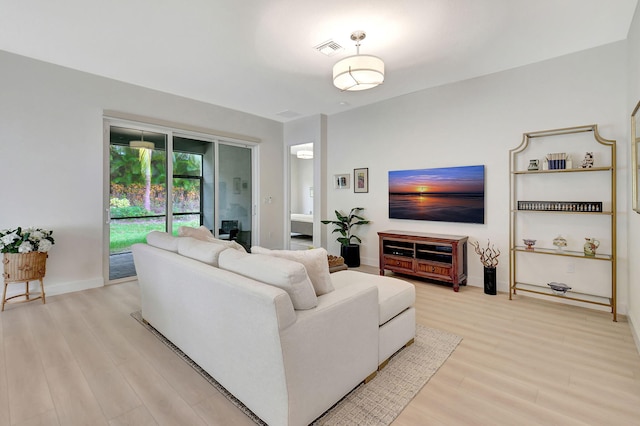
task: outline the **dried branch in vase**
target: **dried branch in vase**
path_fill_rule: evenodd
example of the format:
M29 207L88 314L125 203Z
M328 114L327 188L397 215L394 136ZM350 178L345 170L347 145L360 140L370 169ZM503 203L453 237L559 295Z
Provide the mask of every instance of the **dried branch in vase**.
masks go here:
M498 257L500 254L500 250L495 248L493 244L492 246L488 239L487 248L480 248L479 242L469 242L475 248L475 252L480 256L480 260L483 265L488 268L493 268L497 267L498 263Z

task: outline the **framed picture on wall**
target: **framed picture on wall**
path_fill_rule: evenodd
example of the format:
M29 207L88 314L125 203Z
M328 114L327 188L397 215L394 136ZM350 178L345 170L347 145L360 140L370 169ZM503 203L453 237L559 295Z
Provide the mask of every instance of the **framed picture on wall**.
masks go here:
M348 189L350 186L350 175L348 174L336 174L338 175L334 175L334 188L337 189Z
M368 193L368 168L358 168L354 170L354 193Z

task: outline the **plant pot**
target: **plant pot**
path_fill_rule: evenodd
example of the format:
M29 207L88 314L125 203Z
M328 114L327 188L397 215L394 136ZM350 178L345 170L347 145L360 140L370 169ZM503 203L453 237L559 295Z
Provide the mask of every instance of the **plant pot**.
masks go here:
M3 259L4 273L4 279L5 283L16 282L21 282L40 279L44 277L46 272L46 265L47 253L37 252L32 252L28 253L4 253Z
M484 267L484 294L495 295L497 294L496 282L497 274L495 267Z
M360 245L356 244L351 244L346 246L341 244L341 256L345 259L345 264L349 267L360 267Z

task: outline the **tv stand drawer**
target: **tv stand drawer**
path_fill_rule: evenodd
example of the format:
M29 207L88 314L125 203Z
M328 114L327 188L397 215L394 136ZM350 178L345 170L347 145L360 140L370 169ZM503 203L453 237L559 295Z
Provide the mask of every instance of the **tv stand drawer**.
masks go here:
M400 272L403 270L410 273L413 272L413 259L404 259L396 257L386 256L384 258L384 264L386 268L392 270Z
M439 265L429 263L417 262L416 273L423 274L431 275L435 275L440 277L445 280L450 281L452 277L451 276L452 271L451 267L446 267Z

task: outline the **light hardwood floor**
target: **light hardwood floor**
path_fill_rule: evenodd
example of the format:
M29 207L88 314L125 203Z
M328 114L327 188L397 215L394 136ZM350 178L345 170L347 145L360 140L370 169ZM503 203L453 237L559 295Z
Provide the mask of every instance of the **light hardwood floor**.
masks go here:
M449 287L416 281L418 322L426 326L447 330L463 337L463 341L449 359L395 421L393 425L579 425L640 425L640 358L624 318L614 324L609 314L525 297L510 302L507 295L487 296L480 288L464 287L456 294ZM130 313L139 309L139 290L134 282L47 298L47 305L36 302L6 307L0 319L0 425L239 425L252 424L245 416L131 317ZM365 271L375 273L377 269L364 267Z

